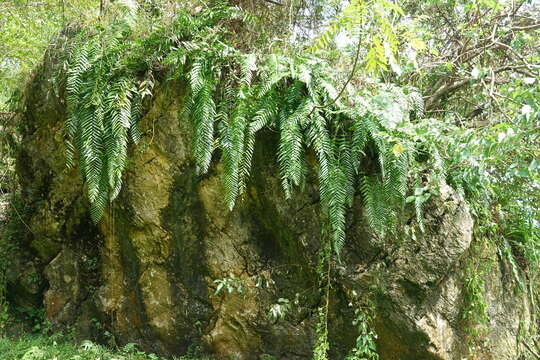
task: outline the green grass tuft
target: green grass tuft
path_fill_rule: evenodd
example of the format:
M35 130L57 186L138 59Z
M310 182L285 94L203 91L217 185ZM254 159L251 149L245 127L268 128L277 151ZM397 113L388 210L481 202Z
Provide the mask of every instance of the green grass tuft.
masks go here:
M166 358L159 357L154 354L147 354L139 350L136 344L130 343L120 348L112 349L99 345L87 340L78 344L71 341L65 336L61 334L55 334L51 336L37 335L27 335L23 337L14 339L6 338L0 338L0 360L166 360ZM205 360L185 357L176 357L175 360Z

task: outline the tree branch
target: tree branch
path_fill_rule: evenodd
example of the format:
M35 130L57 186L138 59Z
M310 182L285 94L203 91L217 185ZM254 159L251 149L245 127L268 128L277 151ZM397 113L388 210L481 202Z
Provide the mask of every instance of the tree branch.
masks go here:
M520 26L512 27L512 29L510 30L517 31L526 31L538 29L540 28L540 23L536 23L538 24L534 24L526 26Z
M473 77L467 77L467 78L442 86L434 93L427 98L426 103L426 111L432 110L432 109L439 101L442 97L456 91L460 89L466 85L473 80ZM505 65L493 70L492 73L493 78L497 74L503 72L512 70L516 71L527 67L527 65Z

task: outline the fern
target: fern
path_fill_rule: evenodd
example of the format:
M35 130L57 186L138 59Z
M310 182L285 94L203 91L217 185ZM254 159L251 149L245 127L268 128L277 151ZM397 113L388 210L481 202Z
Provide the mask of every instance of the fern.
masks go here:
M306 121L310 110L313 105L308 99L305 99L291 115L287 116L283 111L280 120L280 139L278 153L278 160L283 185L287 198L289 198L294 185L299 186L302 182L304 170L303 157L304 149L303 132L302 128ZM293 86L291 93L296 93L297 89Z
M68 107L69 115L65 127L68 166L77 158L90 201L92 218L98 222L109 202L117 198L122 186L122 174L126 166L129 142L137 143L143 136L137 125L142 114L142 99L150 93L151 62L161 61L170 67L170 77L184 81L188 88L180 118L192 124L192 151L198 174L204 174L209 170L215 149L219 149L224 170L223 181L225 202L231 210L245 191L251 168L257 133L264 129L279 131L277 158L282 186L286 198L290 198L295 190L303 187L307 171L306 152L313 151L316 156L322 215L333 250L338 256L345 245L346 214L353 202L357 188L363 201L368 222L380 236L384 236L396 221L398 212L407 192L407 184L414 145L399 130L399 126L407 122L410 111L414 111L417 117L422 115L421 98L414 89L403 89L393 86L381 86L376 94L349 94L337 99L333 69L317 57L290 57L271 55L259 59L255 55L245 54L227 44L215 29L222 17L236 14L236 10L220 8L211 11L207 9L196 15L181 12L173 24L173 33L163 27L138 44L138 48L128 49L122 40L123 35L102 33L88 37L81 36L79 45L70 50L67 75ZM379 173L366 177L367 158L377 158ZM141 68L146 72L148 80L140 79ZM123 60L127 51L132 60Z
M327 179L320 184L321 188L321 199L327 212L330 226L332 243L335 253L339 255L345 244L345 215L347 207L347 177L339 161L335 160L331 165L329 174Z
M414 112L417 118L423 118L424 116L424 105L425 107L424 101L422 95L417 89L410 87L409 87L404 90L408 90L407 98L408 106L409 104L409 109Z
M245 153L245 142L247 123L245 106L240 106L230 118L223 125L223 130L221 138L221 145L223 152L222 158L224 167L225 200L231 210L233 209L236 199L245 189L244 177L245 171L242 171L243 157Z
M192 67L190 74L190 95L187 101L186 112L185 114L190 117L193 127L193 140L192 144L194 156L197 164L198 173L206 173L209 168L214 147L214 123L216 115L216 106L213 99L215 90L215 81L210 64L205 63L209 59L196 59Z
M89 39L85 38L81 45L68 54L68 68L66 84L68 109L68 117L65 124L66 158L68 166L74 166L75 153L77 155L82 178L85 182L91 209L91 216L94 222L98 222L109 202L118 197L122 184L122 174L126 166L129 137L136 143L142 136L138 128L138 121L142 114L142 97L129 74L116 76L115 71L121 57L119 50L119 42L114 39L103 39L99 36L94 36Z
M366 217L371 228L376 231L377 234L382 237L385 235L388 225L387 199L382 184L367 176L363 176L360 181L360 190L362 194L364 202L364 206Z

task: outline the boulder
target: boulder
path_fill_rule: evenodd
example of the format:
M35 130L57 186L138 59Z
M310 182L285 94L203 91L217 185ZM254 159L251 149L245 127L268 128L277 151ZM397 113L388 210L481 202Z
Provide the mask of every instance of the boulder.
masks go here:
M252 172L246 193L234 210L229 212L223 201L222 170L217 160L208 175L197 176L190 148L191 124L177 121L185 90L182 84L171 81L157 86L140 125L145 133L140 144L131 148L123 189L97 226L91 223L83 186L75 170L65 168L62 126L66 116L63 91L50 81L58 65L49 60L38 72L27 91L21 150L17 159L24 200L32 210L26 220L35 231L23 243L46 264L43 272L49 284L43 300L48 320L60 326L96 320L122 343L137 342L146 350L162 354L205 353L219 359L310 359L316 335L317 309L322 302L316 269L321 237L317 180L310 179L303 192L286 201L282 193L276 165L276 135L269 132L258 135ZM468 355L468 338L463 321L465 267L473 240L473 220L465 200L446 185L439 196L432 199L426 208L424 234L411 223L386 239L379 239L366 225L360 200L356 201L348 216L348 238L342 261L333 267L329 322L332 359L341 359L351 350L358 335L352 323L355 309L366 301L372 305L378 349L381 360L460 359ZM487 255L495 264L485 273L489 347L480 353L478 359L516 360L518 354L514 345L520 321L529 322L527 302L513 291L494 250ZM268 314L283 299L287 299L283 318L276 319ZM87 309L83 317L78 309Z

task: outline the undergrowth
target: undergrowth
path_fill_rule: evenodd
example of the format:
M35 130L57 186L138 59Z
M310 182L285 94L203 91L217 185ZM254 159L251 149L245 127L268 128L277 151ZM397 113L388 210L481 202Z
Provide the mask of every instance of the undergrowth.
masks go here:
M0 338L0 360L166 360L153 354L149 354L139 351L136 344L131 343L113 350L103 346L98 345L89 341L84 341L78 344L61 334L56 334L49 336L39 334L37 335L30 335L20 338ZM177 357L173 360L205 360L200 358L182 357Z

